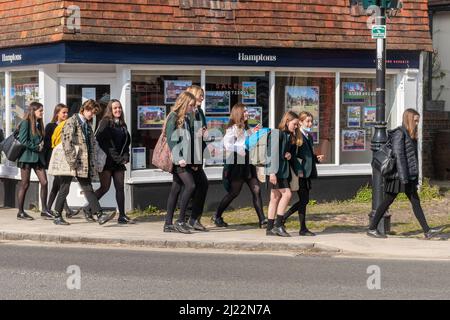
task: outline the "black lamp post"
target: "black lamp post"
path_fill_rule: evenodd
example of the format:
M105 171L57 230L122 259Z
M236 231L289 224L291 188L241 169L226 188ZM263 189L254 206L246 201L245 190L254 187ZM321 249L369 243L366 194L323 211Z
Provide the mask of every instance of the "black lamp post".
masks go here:
M381 36L376 39L377 43L376 70L376 122L374 134L371 143L371 149L373 153L377 152L380 148L387 140L387 126L385 114L386 100L386 90L385 86L386 72L386 36ZM379 10L375 10L378 14L376 18L376 29L386 30L386 11L389 9L397 9L401 8L401 1L395 0L362 0L364 9L368 9L372 6L377 6ZM372 220L376 210L383 200L384 192L384 183L383 178L378 170L372 169L372 210L369 216ZM383 234L390 233L390 217L386 212L383 218L378 225L378 231ZM373 35L375 30L371 32Z

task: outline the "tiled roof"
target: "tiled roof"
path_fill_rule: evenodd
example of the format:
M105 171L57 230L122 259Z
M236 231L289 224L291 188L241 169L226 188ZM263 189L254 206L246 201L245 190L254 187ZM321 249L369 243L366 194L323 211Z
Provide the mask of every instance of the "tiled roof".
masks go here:
M9 47L45 43L66 40L130 43L193 45L275 47L362 49L375 49L375 42L371 40L367 22L367 16L359 15L355 8L351 9L348 0L227 0L100 0L86 1L26 0L11 1L0 0L0 47ZM421 50L431 50L432 46L428 26L427 0L404 0L404 7L400 14L388 21L388 49ZM81 31L76 33L67 28L68 13L65 9L71 5L79 6L81 10Z

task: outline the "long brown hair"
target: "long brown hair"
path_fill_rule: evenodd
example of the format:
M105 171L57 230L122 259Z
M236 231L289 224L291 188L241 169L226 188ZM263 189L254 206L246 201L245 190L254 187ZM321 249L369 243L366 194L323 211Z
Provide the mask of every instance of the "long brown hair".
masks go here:
M414 118L415 116L419 116L420 118L420 114L415 110L411 108L408 109L403 112L403 126L407 131L411 139L417 139L418 137L418 129L417 131L418 125L415 123Z
M44 135L44 128L43 119L37 119L34 112L44 107L41 103L34 101L35 102L31 102L25 115L24 116L23 120L29 121L28 122L31 128L32 134L33 135L40 135L42 138ZM39 123L39 131L38 129L35 123Z
M293 111L289 111L284 114L284 115L279 124L278 128L280 131L289 132L288 125L292 120L298 119L298 115L294 112ZM303 143L302 135L299 128L297 128L294 134L291 135L291 142L292 144L296 144L297 146L301 146Z
M186 91L184 91L178 96L172 109L172 112L176 114L177 118L177 127L179 128L183 126L185 119L185 118L189 104L193 101L195 103L196 103L196 99L194 95Z
M236 124L240 130L241 129L247 130L248 128L248 120L244 120L244 115L246 106L242 103L238 103L233 106L233 107L231 111L229 122L227 126L227 129L232 127Z
M104 119L114 122L115 116L114 118L113 111L113 104L115 103L119 103L122 110L121 115L119 119L119 124L122 126L126 127L126 124L124 118L124 112L123 107L120 101L116 99L111 99L107 105L102 119Z
M61 110L65 108L68 109L68 108L65 104L61 103L60 103L56 105L54 109L53 117L51 121L52 122L54 123L57 122L58 118L58 115Z

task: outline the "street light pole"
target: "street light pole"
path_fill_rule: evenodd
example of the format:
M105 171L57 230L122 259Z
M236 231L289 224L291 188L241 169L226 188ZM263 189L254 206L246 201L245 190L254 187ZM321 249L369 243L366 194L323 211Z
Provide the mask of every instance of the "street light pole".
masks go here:
M386 98L385 78L386 78L386 38L378 38L377 41L376 77L376 122L374 134L371 143L371 149L374 155L387 140L387 125L385 116ZM384 183L380 171L373 168L372 171L372 210L370 214L370 219L373 219L376 210L384 199ZM378 226L378 231L383 234L390 232L390 217L386 213ZM386 8L382 5L382 1L378 0L378 5L380 8L380 15L377 19L377 25L382 26L386 26Z

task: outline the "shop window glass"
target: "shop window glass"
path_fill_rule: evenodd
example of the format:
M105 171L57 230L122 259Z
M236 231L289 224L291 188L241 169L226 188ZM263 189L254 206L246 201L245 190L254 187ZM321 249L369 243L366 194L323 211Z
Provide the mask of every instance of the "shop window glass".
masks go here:
M225 154L221 150L222 143L220 139L225 133L232 107L238 103L244 103L249 113L249 126L255 126L260 123L263 127L268 127L269 115L269 72L233 71L206 71L205 113L207 121L208 130L215 133L210 134L218 137L214 141L209 147L208 159L206 161L206 166L215 166L222 165L224 161L222 156Z
M133 71L132 76L131 99L131 123L128 125L131 129L132 139L132 170L149 169L156 168L151 164L154 148L161 133L163 124L173 105L178 95L189 85L200 85L200 71Z
M5 75L4 73L0 73L0 122L1 128L0 128L3 132L3 135L6 135L6 131L5 133L6 127L5 118L6 106L5 95L6 97L5 82ZM0 160L1 158L1 163L5 163L5 157L1 155Z
M11 127L13 131L23 118L26 112L28 107L31 102L39 100L39 82L38 71L21 71L17 72L11 72Z
M276 123L276 127L286 111L291 110L298 114L302 111L307 111L313 114L314 118L314 123L312 131L316 154L323 154L325 157L322 163L335 163L335 74L321 73L284 73L276 72L276 79L275 101Z
M374 125L376 118L376 82L375 75L371 76L357 75L344 75L341 79L340 127L340 160L341 164L365 164L370 163L372 158L371 141L374 131ZM393 85L393 77L388 77L386 83L386 118L388 121L388 130L395 123L392 118L394 109L392 108L394 99L391 95L392 91L390 87Z
M5 98L6 94L5 83L5 73L0 73L0 122L1 128L4 132L6 127L5 118L5 111L6 103Z

